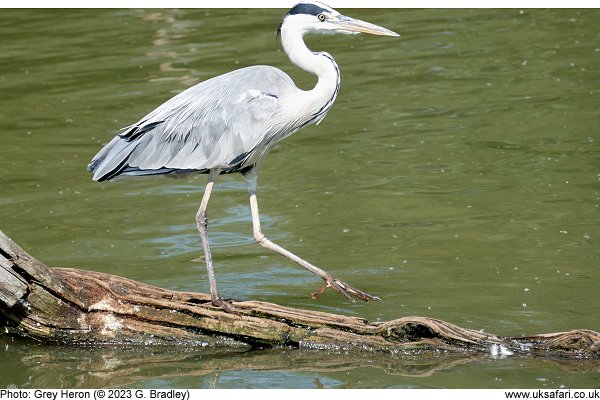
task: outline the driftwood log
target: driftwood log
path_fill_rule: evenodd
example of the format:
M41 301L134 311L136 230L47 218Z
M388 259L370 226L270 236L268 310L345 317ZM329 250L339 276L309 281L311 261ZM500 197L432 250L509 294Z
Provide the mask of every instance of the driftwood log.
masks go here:
M142 344L146 345L173 344L208 346L226 346L239 349L257 347L280 347L379 352L453 352L501 355L521 355L600 358L600 333L583 329L521 337L506 337L463 328L436 319L421 317L406 317L386 322L369 322L365 319L293 308L257 301L234 302L238 315L226 313L211 305L209 294L178 292L152 286L114 275L68 268L50 268L27 253L0 231L0 325L3 334L46 342L82 344Z

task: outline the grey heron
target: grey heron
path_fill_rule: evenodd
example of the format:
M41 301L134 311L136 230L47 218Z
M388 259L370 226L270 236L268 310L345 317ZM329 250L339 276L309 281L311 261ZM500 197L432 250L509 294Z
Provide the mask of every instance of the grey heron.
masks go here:
M95 181L109 180L120 175L147 175L189 171L208 174L208 181L195 219L203 247L210 287L212 304L231 313L234 307L218 295L207 231L207 207L216 178L221 174L239 172L246 182L250 203L254 238L259 244L288 258L322 278L326 283L311 296L315 299L329 286L354 303L353 296L364 301L380 299L375 296L353 287L269 240L262 231L256 194L258 171L266 156L276 143L308 125L318 123L323 119L335 100L340 86L340 71L332 56L325 52L312 52L302 40L306 33L367 33L377 35L400 36L395 32L373 24L345 16L322 3L313 1L302 1L289 10L279 26L278 33L284 50L293 64L317 76L318 80L314 88L306 91L298 88L287 74L273 66L259 65L239 69L202 82L180 93L156 108L137 122L125 128L98 152L88 166Z

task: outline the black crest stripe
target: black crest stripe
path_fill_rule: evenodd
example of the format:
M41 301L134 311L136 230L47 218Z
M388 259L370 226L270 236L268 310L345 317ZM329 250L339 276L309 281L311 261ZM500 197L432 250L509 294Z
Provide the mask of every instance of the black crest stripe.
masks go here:
M330 12L326 9L313 4L299 3L290 10L287 15L303 14L314 15L316 16L324 12Z

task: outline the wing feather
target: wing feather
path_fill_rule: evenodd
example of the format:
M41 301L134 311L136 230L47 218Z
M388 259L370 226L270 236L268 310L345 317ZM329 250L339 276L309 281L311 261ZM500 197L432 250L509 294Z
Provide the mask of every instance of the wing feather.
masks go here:
M245 161L251 160L252 151L268 132L270 122L278 110L280 97L295 87L290 78L280 70L267 66L255 66L234 71L200 83L184 91L161 105L113 139L96 155L88 167L94 174L93 180L109 179L120 174L141 174L141 170L149 173L182 169L203 171L218 167L225 170L241 168Z

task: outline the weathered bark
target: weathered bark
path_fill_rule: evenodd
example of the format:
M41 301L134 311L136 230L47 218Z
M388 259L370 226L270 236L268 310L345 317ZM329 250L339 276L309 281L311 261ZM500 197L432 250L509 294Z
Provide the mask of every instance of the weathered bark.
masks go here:
M271 347L284 346L319 349L337 349L371 351L448 351L452 352L542 355L600 358L600 333L582 329L564 332L523 337L505 337L459 327L440 320L422 317L406 317L387 322L370 323L364 319L313 311L296 309L258 301L233 302L239 315L225 313L212 305L208 294L178 292L151 286L122 277L96 272L66 268L49 268L28 254L0 231L0 316L0 323L7 334L48 342L69 343L116 343L212 345L246 348L254 346Z

